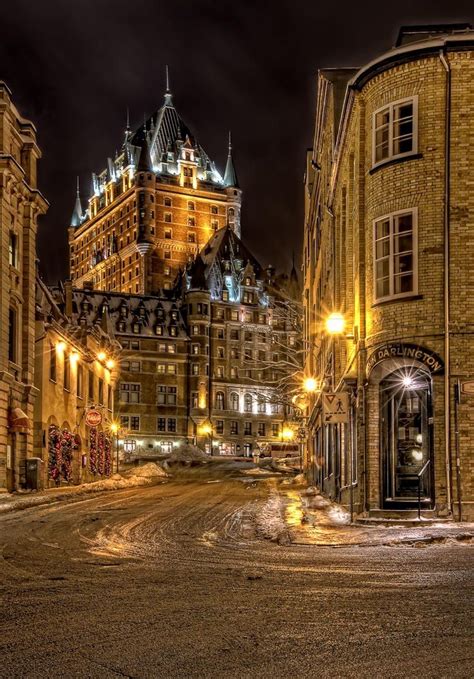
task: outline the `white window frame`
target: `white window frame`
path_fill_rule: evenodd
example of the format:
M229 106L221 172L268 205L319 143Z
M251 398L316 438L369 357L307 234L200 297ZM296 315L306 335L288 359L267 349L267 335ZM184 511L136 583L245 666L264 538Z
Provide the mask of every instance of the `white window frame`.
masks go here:
M398 158L410 157L418 152L418 95L413 96L394 101L377 109L372 115L372 167L377 167ZM393 154L393 112L396 106L411 102L413 106L413 142L411 150L403 153ZM389 127L388 156L380 160L376 161L376 116L386 109L389 109Z
M373 298L375 303L412 297L418 295L418 208L414 207L397 211L380 216L373 220L373 226L372 230L373 238L372 250L373 272ZM406 214L412 214L412 242L413 272L413 290L401 293L393 293L395 279L393 263L394 263L394 219L399 216ZM377 278L376 265L377 261L376 252L376 229L378 223L388 219L390 222L390 227L389 240L390 244L389 257L389 280L390 294L382 297L377 297Z

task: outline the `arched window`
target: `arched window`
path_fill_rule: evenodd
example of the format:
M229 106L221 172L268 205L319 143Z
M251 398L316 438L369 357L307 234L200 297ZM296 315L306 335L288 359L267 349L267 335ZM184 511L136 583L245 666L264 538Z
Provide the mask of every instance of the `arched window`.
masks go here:
M244 401L244 411L248 413L251 413L253 409L253 399L251 394L245 394Z
M236 411L240 410L239 409L239 396L237 393L233 392L230 396L230 404L231 410Z
M217 391L215 397L215 406L217 410L223 410L225 405L224 400L224 393L221 391Z

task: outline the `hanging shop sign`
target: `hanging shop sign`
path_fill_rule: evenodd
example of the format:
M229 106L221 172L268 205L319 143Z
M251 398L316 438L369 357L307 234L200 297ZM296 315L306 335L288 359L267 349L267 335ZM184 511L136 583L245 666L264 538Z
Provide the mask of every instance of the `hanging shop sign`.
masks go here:
M349 422L349 394L346 392L339 392L337 393L323 393L322 397L323 407L323 420L325 424L330 424L345 423Z
M102 414L98 410L94 409L89 409L86 414L85 419L86 424L90 427L96 427L100 425L102 421Z
M380 346L370 355L367 361L367 373L369 374L376 365L386 360L400 358L419 361L418 362L424 364L431 374L443 372L444 364L441 358L434 352L422 346L416 344L396 342L391 342Z

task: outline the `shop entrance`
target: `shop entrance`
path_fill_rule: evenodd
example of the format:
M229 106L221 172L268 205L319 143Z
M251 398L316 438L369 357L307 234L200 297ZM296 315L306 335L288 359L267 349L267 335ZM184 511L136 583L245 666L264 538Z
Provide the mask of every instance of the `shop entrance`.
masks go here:
M389 374L380 384L381 461L382 465L382 495L384 508L415 508L418 503L418 485L420 481L420 497L425 508L433 506L432 477L432 383L430 374L422 369L404 367ZM419 475L424 468L423 475Z

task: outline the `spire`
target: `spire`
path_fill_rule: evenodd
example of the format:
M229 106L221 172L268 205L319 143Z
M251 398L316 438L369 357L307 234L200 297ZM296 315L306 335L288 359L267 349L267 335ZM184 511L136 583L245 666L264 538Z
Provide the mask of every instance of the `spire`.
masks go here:
M137 166L137 171L153 171L150 155L148 142L145 134L141 144L140 154Z
M166 80L165 101L165 106L173 106L172 98L172 94L170 89L169 70L168 66L167 64L165 68L166 74Z
M229 187L239 187L237 176L234 165L232 154L232 146L231 133L229 130L228 154L224 178L224 186Z
M76 200L73 212L71 218L70 226L75 227L79 226L81 224L83 215L81 203L80 198L79 180L79 176L77 176Z

